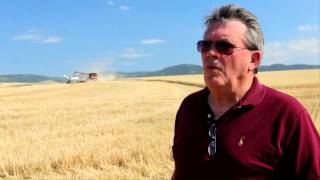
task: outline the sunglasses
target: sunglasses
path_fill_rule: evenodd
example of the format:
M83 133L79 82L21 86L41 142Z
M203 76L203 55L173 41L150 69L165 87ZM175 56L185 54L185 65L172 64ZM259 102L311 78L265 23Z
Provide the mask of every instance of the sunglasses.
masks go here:
M234 52L236 48L246 49L248 48L237 47L234 45L226 41L213 41L201 40L197 42L197 50L201 53L205 53L212 49L215 49L218 53L226 55L230 55Z
M217 144L216 143L216 132L217 130L215 124L212 124L209 129L209 136L211 139L211 141L208 146L208 152L209 156L214 157L214 156L216 153Z

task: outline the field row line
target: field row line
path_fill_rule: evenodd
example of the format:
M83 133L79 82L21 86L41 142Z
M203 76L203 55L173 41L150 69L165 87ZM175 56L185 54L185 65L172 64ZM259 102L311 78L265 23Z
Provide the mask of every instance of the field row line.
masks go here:
M171 80L157 79L135 79L133 80L142 81L160 82L172 83L175 84L179 84L183 85L199 87L204 88L205 86L205 85L201 83L197 83L184 81ZM273 88L278 89L291 89L308 88L320 88L320 84L316 83L314 84L302 84L292 85L288 85L272 86Z
M142 81L158 82L163 82L167 83L178 84L189 86L199 87L204 88L205 86L204 84L200 83L195 83L183 81L170 80L154 79L135 79L133 80Z

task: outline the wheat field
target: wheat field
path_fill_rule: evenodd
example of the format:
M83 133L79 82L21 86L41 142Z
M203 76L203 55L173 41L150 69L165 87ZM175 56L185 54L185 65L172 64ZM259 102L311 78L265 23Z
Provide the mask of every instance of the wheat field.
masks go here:
M0 177L4 179L113 179L119 180L169 179L174 167L171 150L175 114L183 98L192 92L196 91L204 86L201 74L200 75L177 76L142 78L102 81L74 84L0 84ZM309 111L319 132L320 132L320 69L312 70L265 72L258 74L259 79L264 83L296 97Z

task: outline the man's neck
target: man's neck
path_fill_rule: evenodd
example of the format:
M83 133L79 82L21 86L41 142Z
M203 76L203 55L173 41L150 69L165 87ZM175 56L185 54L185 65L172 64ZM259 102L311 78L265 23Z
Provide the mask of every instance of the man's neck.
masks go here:
M223 114L229 109L233 106L244 96L251 86L253 81L253 77L252 79L248 80L247 81L235 84L231 84L227 86L221 87L209 88L210 92L210 94L208 98L208 102L212 110L216 117L220 117Z

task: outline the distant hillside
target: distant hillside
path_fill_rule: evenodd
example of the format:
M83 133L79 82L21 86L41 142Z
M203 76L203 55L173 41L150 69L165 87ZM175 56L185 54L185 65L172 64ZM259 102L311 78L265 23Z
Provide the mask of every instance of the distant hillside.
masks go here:
M171 66L158 71L154 71L136 72L128 72L130 73L124 72L116 72L117 76L122 77L138 77L153 76L157 76L176 75L193 74L197 74L202 73L202 67L198 65L186 64L179 64L181 65Z
M198 65L186 64L179 64L181 65L171 66L158 71L147 72L129 72L131 73L118 72L117 75L119 77L135 77L156 76L177 75L197 74L201 74L203 72L202 70L202 66ZM313 65L299 64L291 65L277 64L273 64L271 65L264 65L260 67L259 72L266 71L271 71L288 70L309 69L316 69L320 68L320 65Z
M259 70L260 71L272 71L287 70L291 70L308 69L316 69L320 68L320 65L314 65L298 64L291 65L277 64L274 64L266 66L261 66Z
M157 71L127 72L107 72L99 74L100 77L111 75L116 76L116 78L133 77L137 77L158 76L177 75L198 74L202 74L202 66L198 65L186 64L181 64L179 65L167 67L161 70ZM52 77L30 74L17 74L13 75L0 75L0 82L17 82L32 83L36 83L40 82L47 81L66 82L63 78ZM261 66L259 71L272 71L287 70L310 69L320 69L320 65L310 65L300 64L290 65L276 64L272 64L274 65Z
M44 81L50 81L63 82L63 80L62 78L50 77L38 75L30 74L16 74L12 75L0 75L0 82L19 82L32 83L36 83Z
M162 70L154 72L154 74L159 75L172 75L189 74L195 74L202 73L202 67L197 65L185 64L180 64L182 65L178 65L165 68Z

